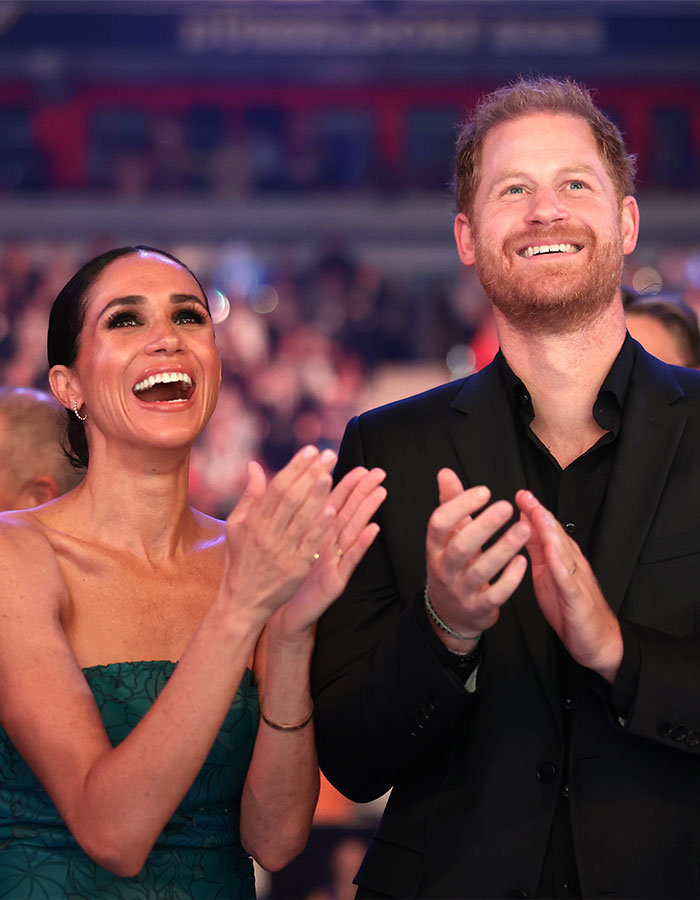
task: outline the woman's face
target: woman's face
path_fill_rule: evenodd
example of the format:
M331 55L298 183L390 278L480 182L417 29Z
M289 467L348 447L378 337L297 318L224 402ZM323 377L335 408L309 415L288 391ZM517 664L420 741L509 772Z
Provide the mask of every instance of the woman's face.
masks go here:
M114 260L106 267L86 294L84 321L77 358L72 368L79 391L79 404L88 415L92 454L98 433L113 440L125 440L139 446L145 443L172 448L190 444L205 426L214 409L221 376L221 366L210 317L201 290L190 274L173 261L154 253L142 251Z

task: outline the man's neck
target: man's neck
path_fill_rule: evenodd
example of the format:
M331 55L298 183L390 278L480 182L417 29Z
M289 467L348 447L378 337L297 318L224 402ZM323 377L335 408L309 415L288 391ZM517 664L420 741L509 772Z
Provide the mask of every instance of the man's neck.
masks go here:
M524 333L516 329L496 311L497 328L502 351L511 369L523 382L530 393L535 413L531 427L563 468L593 445L604 432L593 418L593 406L599 390L625 339L625 321L621 304L616 302L594 321L573 332L553 335Z

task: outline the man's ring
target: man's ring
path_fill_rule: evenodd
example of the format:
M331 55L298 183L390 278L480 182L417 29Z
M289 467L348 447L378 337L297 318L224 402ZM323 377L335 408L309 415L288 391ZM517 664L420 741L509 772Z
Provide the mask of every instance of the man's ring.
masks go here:
M574 563L569 573L571 577L572 576L575 574L575 573L577 569L577 566L575 562Z
M346 552L340 547L338 543L336 543L335 546L335 553L338 558L342 558L344 556L344 552Z

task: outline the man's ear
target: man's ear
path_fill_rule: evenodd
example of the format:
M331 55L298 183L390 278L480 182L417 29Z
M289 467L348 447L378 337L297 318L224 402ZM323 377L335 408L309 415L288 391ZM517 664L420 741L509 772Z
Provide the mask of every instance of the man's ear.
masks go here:
M82 398L80 388L77 377L72 369L63 365L55 365L49 370L48 377L49 383L52 391L58 400L64 408L72 410L74 401L77 401L79 408L82 404Z
M22 504L16 508L28 508L40 505L54 499L59 496L60 492L57 483L54 478L48 475L42 475L35 478L23 488L15 502Z
M464 213L460 213L455 217L454 229L454 233L459 256L463 264L468 266L475 264L475 237L471 226L467 217Z
M639 228L639 221L640 217L637 202L633 196L626 196L623 200L621 206L620 218L621 224L621 232L623 244L623 253L626 255L632 253L636 246Z

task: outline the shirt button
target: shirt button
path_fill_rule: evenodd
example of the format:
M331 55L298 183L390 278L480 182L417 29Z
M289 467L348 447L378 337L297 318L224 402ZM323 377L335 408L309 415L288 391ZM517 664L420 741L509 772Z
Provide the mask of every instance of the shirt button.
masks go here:
M568 697L564 699L563 704L565 710L571 710L573 706L573 702L572 698Z
M574 533L576 529L576 525L572 522L569 522L564 525L565 530L570 534Z
M562 795L565 799L569 797L569 787L565 785L562 789Z

